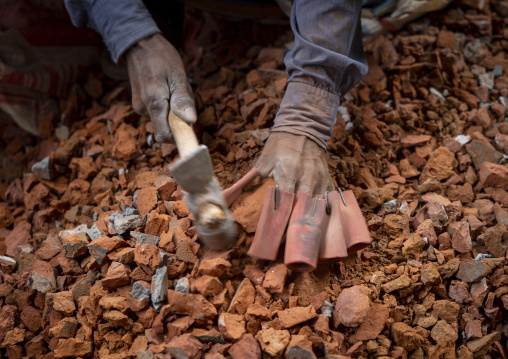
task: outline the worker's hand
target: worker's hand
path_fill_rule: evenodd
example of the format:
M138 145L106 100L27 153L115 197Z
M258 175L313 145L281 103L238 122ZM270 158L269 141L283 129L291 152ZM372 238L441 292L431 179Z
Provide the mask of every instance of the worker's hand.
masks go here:
M314 142L306 137L286 133L272 132L254 168L232 186L222 193L229 205L245 190L257 182L258 177L273 177L278 188L271 186L266 187L265 201L262 209L254 208L244 214L252 220L257 220L256 231L248 252L250 256L264 260L276 260L285 233L285 243L284 262L287 267L297 271L313 271L317 266L318 260L329 261L337 261L348 256L349 251L354 252L373 243L368 228L352 191L347 191L343 194L334 189L333 179L330 175L326 159L326 152Z
M261 155L254 166L258 171L262 178L273 177L280 190L293 193L293 192L300 191L312 196L334 190L333 182L328 167L325 151L313 141L304 136L295 135L282 132L272 132L269 137L265 145Z
M192 90L188 82L181 58L176 49L160 34L156 34L140 41L129 50L126 55L129 75L132 89L132 102L134 110L140 114L150 118L153 124L154 134L156 142L168 142L172 140L171 132L168 121L169 105L172 111L189 124L195 123L197 118Z
M342 256L348 256L343 238L332 238L327 229L332 215L336 223L339 210L339 202L334 200L339 194L334 190L333 181L328 168L325 151L313 141L304 136L272 131L262 152L253 169L239 181L223 193L228 203L232 203L237 196L254 181L258 175L262 178L272 177L278 187L267 187L263 209L253 208L249 215L258 220L255 236L248 252L251 256L265 260L275 260L279 251L279 247L285 232L286 238L284 260L287 267L298 271L310 271L316 268L320 251L326 249L329 242L342 244ZM323 253L323 258L331 257L329 250ZM342 229L335 231L337 236L342 235Z

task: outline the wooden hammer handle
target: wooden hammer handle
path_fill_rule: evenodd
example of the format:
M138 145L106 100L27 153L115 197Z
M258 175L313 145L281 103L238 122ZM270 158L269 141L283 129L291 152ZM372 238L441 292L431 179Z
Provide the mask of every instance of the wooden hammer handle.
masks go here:
M168 118L169 123L172 133L174 139L177 147L180 158L184 158L191 154L194 151L199 148L199 144L196 136L191 126L184 121L179 117L172 111L170 110Z

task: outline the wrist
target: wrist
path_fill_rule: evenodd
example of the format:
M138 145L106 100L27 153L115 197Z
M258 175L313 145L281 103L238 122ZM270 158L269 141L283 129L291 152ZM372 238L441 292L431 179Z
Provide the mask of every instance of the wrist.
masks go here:
M317 87L307 84L299 82L289 82L286 91L273 125L272 132L284 132L296 135L305 136L316 143L326 151L326 142L330 139L333 127L336 117L340 100L339 96Z
M140 52L145 52L156 47L159 47L163 40L165 40L161 33L154 33L156 34L151 34L141 39L137 42L132 45L125 53L126 58L130 58Z

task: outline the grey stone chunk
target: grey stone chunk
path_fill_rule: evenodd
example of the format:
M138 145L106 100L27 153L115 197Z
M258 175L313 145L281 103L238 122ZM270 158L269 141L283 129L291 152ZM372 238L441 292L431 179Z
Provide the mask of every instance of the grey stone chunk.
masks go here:
M103 248L95 245L88 245L89 252L97 262L98 264L102 265L102 261L106 256L108 252L108 250L107 248Z
M32 172L37 178L45 180L51 180L54 178L53 167L53 163L51 157L47 157L42 160L34 164L31 169Z
M503 73L503 69L502 65L495 65L492 74L493 72L494 77L497 77L502 75Z
M190 292L190 283L188 278L184 277L178 280L175 285L175 291L177 291L185 294L189 294Z
M64 139L68 139L69 135L69 129L67 126L63 125L64 126L60 126L55 129L55 134L57 138L61 140Z
M471 70L471 72L476 76L480 76L478 75L484 74L486 73L486 69L483 67L479 66L477 67L473 67Z
M161 251L160 250L161 260L161 266L165 266L172 262L172 258L170 258L168 254Z
M152 303L152 306L156 312L160 312L161 308L163 307L165 303L164 302L160 302L158 303Z
M144 226L144 223L139 215L130 215L128 216L123 216L119 218L118 217L114 219L113 226L114 230L119 234L122 234L130 230L134 229L138 227Z
M476 39L473 41L471 41L467 43L464 47L463 52L463 56L468 60L471 58L480 51L483 45L480 39Z
M30 273L28 279L28 287L43 293L46 293L57 289L57 285L55 273L54 269L49 263L40 261L35 261L34 267Z
M119 218L123 218L124 217L123 213L122 213L118 211L115 212L109 216L109 221L113 224L115 220Z
M29 288L32 289L36 290L43 293L47 293L48 292L56 289L56 279L52 278L45 277L37 273L32 273L29 278L30 283Z
M87 232L87 234L91 240L93 240L104 236L100 231L95 223Z
M138 282L134 282L132 291L130 293L133 297L139 301L140 301L146 298L151 298L151 291L143 286L142 284Z
M484 86L491 90L494 88L494 78L493 73L485 73L480 75L479 74L478 78L480 86Z
M133 203L134 207L138 208L137 207L137 190L133 195Z
M320 308L321 312L321 313L330 318L332 317L334 308L334 305L327 301L324 301L322 307Z
M152 235L139 232L131 231L130 233L131 237L135 238L136 240L136 244L138 245L149 244L157 246L160 240L160 237Z
M130 207L126 206L125 208L124 206L123 212L124 216L127 216L139 214L138 210L136 208L132 207Z
M491 254L479 253L475 258L476 261L480 261L486 258L491 258L494 256Z
M163 303L166 299L167 293L169 287L167 271L167 267L163 267L157 268L155 275L152 276L152 284L151 282L152 288L151 299L153 304Z

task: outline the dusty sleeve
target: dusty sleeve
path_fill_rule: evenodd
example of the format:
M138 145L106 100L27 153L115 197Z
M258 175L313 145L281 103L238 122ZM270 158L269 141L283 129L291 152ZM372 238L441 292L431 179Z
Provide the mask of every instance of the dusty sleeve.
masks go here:
M65 0L65 5L73 23L76 27L88 26L101 34L104 41L111 54L113 60L116 64L119 59L129 48L142 39L147 37L160 31L146 8L141 0Z
M318 143L321 147L326 148L326 142L330 137L340 101L340 97L352 88L366 73L368 68L363 50L361 26L360 22L361 0L295 0L291 13L291 25L295 38L294 46L285 56L285 64L289 74L288 85L273 127L272 131L287 132L306 136Z

